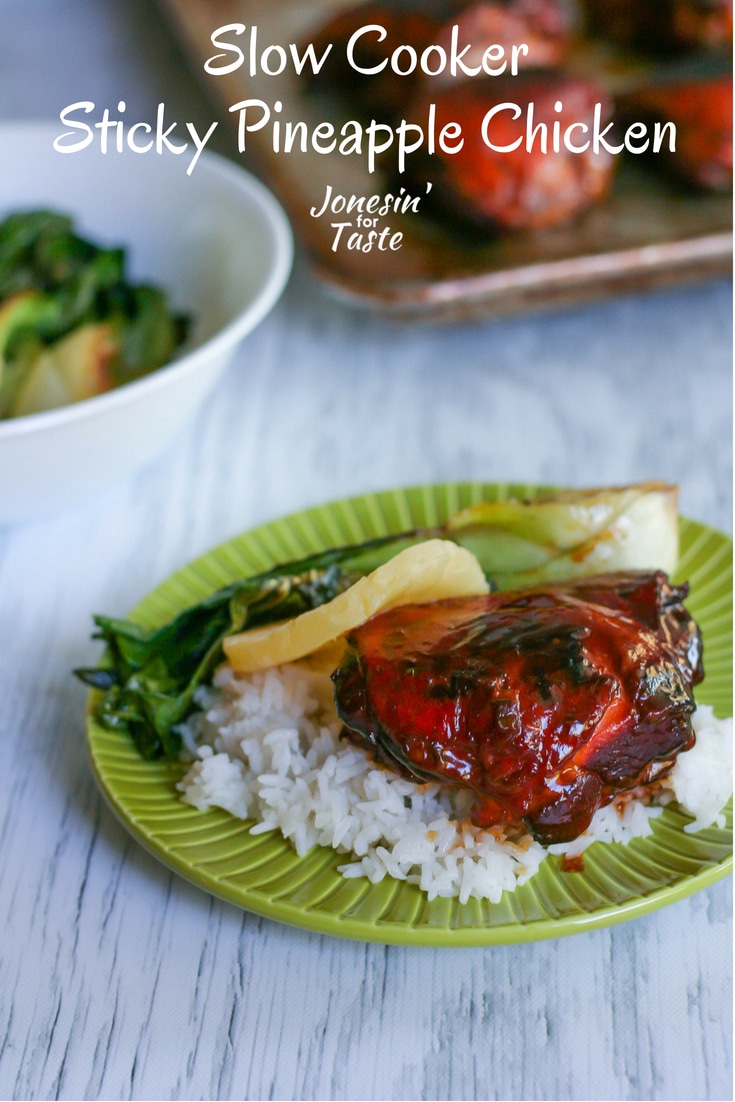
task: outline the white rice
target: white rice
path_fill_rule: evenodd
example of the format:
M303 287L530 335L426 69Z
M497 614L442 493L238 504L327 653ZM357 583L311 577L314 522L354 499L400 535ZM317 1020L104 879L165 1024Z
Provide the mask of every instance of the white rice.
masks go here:
M341 726L334 708L330 677L295 664L250 675L236 675L225 665L216 673L212 687L200 690L196 701L202 709L180 728L190 768L179 786L183 800L202 811L219 806L240 819L255 818L254 834L280 829L302 857L315 845L329 846L352 857L340 870L345 877L365 876L375 884L387 875L419 885L431 899L440 896L499 900L502 893L528 881L549 852L575 857L594 841L623 842L652 833L650 820L662 814L663 806L651 806L629 797L598 811L588 831L571 843L544 848L529 835L511 839L498 829L481 830L468 822L469 796L434 784L415 784L376 766L364 751L339 738ZM696 746L679 757L675 769L662 785L658 804L675 798L694 820L685 830L697 830L725 819L720 813L732 791L732 720L718 721L708 707L700 706L695 714Z

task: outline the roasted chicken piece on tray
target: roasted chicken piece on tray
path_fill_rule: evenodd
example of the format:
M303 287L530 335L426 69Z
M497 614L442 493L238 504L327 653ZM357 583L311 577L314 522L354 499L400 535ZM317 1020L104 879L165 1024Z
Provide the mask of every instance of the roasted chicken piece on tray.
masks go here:
M671 585L663 571L609 574L528 589L400 607L374 617L348 635L348 653L334 674L336 704L346 737L367 749L378 762L415 780L435 780L470 790L474 796L471 820L479 826L526 827L542 843L566 842L586 830L595 812L618 795L666 776L679 752L692 746L693 685L703 679L700 632L682 603L688 587Z
M615 168L613 156L603 149L595 154L590 140L586 152L571 152L560 139L558 152L554 150L554 127L560 125L562 134L569 125L586 124L590 135L599 102L603 129L612 118L612 103L605 91L587 79L557 71L539 71L512 77L478 79L435 90L416 100L409 117L425 118L429 102L435 102L437 131L453 121L461 125L464 144L459 152L447 153L440 148L421 167L419 177L433 181L438 201L454 219L490 228L515 229L539 229L566 221L607 195ZM506 105L488 121L484 122L489 109ZM575 145L583 141L577 128L570 136ZM529 148L529 131L536 133ZM519 108L519 118L512 106Z
M673 123L676 128L676 151L668 153L666 143L656 159L669 171L685 182L706 190L725 191L733 186L733 91L732 74L716 79L670 83L642 88L623 101L622 110L628 116L650 122Z

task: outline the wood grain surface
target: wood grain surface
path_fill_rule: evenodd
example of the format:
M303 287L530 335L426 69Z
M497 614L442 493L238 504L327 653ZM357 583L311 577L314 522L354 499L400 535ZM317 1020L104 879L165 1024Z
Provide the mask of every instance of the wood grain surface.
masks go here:
M89 639L93 611L122 615L169 573L209 547L255 524L319 501L394 485L454 479L509 479L586 485L658 478L680 482L683 512L725 530L731 530L731 296L727 283L615 300L575 311L443 328L400 325L338 307L322 296L300 262L283 302L243 346L232 368L196 420L157 463L74 511L0 531L0 733L6 765L0 778L0 1095L4 1099L726 1099L732 1096L732 917L730 881L632 923L556 941L493 949L427 950L369 945L319 936L257 918L206 895L166 870L129 838L97 793L83 746L84 692L69 670L93 661L99 649ZM16 46L0 80L0 114L54 117L62 105L83 97L109 103L124 92L138 118L151 117L160 98L176 104L181 118L206 119L210 109L187 84L187 71L160 18L146 0L74 0L61 11L51 0L9 0L0 11L0 40Z

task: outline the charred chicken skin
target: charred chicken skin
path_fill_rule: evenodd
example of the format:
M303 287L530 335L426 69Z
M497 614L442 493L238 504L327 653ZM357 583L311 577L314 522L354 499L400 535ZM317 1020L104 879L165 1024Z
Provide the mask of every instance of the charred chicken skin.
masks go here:
M663 572L608 574L539 588L405 606L378 615L348 635L349 650L333 676L337 708L347 738L366 748L377 762L417 781L436 780L473 791L472 821L479 826L525 827L543 844L568 841L586 830L596 810L619 794L660 779L670 770L678 753L692 746L693 685L702 679L700 632L682 603L689 588L671 585Z

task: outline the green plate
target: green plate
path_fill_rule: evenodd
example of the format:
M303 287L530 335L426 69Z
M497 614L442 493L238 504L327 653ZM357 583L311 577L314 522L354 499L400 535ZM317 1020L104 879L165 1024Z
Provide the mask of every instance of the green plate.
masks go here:
M363 940L416 945L463 946L525 942L581 932L636 917L683 898L725 877L732 868L732 804L728 805L726 827L684 834L685 816L672 806L653 824L654 835L625 845L596 843L586 852L583 872L562 872L557 859L550 856L530 882L493 905L486 901L429 900L416 886L388 879L375 886L364 879L343 879L336 868L346 858L319 846L300 859L280 834L250 835L248 824L216 808L202 813L179 801L174 786L182 771L172 764L144 762L126 739L97 725L88 711L87 739L95 774L111 806L136 839L167 866L205 890L250 911L313 931ZM145 625L156 625L230 581L320 549L439 522L467 505L514 495L532 497L542 488L523 485L462 483L383 492L313 508L263 526L223 544L180 571L149 595L132 613ZM732 540L694 521L682 519L679 577L692 583L688 606L701 625L705 643L706 680L697 692L699 701L713 706L718 717L732 715Z

